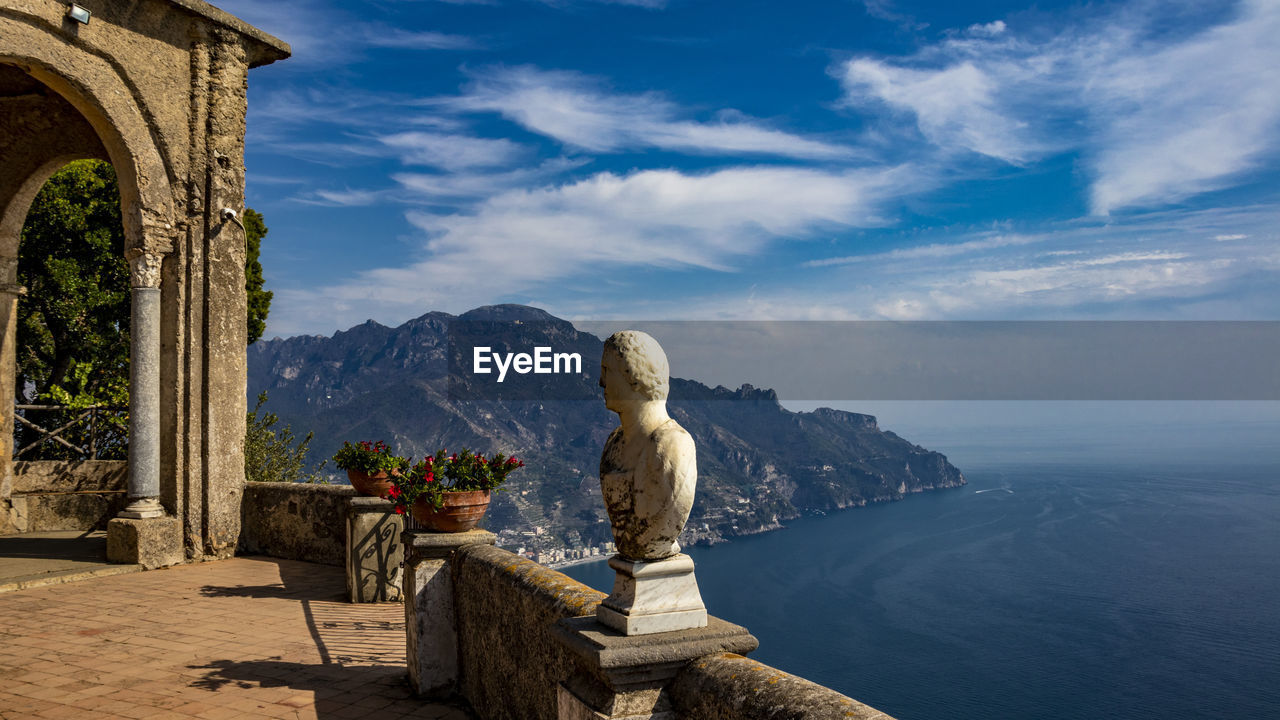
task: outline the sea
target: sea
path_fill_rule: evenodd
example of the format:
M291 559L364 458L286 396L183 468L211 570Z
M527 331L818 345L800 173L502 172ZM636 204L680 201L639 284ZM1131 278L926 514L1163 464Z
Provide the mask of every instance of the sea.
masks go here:
M1263 453L1255 445L1195 448L1195 452L1099 452L1085 444L1010 452L998 443L950 447L969 485L908 496L900 501L794 519L782 530L686 550L692 558L708 612L746 627L761 641L754 659L838 690L901 720L1023 718L1054 720L1093 718L1280 718L1280 457L1274 436ZM607 593L614 573L599 561L567 568L566 573Z

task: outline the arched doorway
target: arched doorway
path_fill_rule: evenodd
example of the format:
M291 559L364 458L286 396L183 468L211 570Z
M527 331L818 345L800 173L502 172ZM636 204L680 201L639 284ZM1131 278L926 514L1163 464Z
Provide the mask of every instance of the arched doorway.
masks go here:
M5 413L0 444L0 477L7 505L1 521L12 531L46 534L50 554L87 559L80 543L68 545L69 536L48 535L52 531L102 529L112 514L136 519L161 518L166 514L159 498L158 388L159 380L159 280L131 272L124 258L131 256L145 270L149 259L139 222L125 223L123 217L142 204L136 179L120 192L115 201L121 210L117 235L119 247L110 249L111 261L125 264L122 278L116 278L114 290L124 290L125 312L140 319L133 350L140 351L136 370L128 379L129 440L140 439L128 463L128 505L122 509L106 492L121 473L110 465L90 461L98 453L66 439L79 429L59 412L34 412L39 403L16 378L19 305L25 303L52 308L75 301L70 298L48 298L49 293L67 293L71 287L42 287L40 299L24 297L29 289L18 283L22 228L34 199L53 174L71 163L110 161L109 145L122 146L119 136L104 140L86 116L67 99L23 66L0 62L0 165L6 180L0 182L0 320L5 342L0 358L0 383L9 413ZM37 448L35 442L13 447L16 437L31 438L30 432L15 436L15 419L30 429L62 430L50 435L63 445L80 448L61 463L14 462L16 453ZM68 237L43 249L51 255L86 239ZM84 353L62 352L53 365ZM65 376L72 367L50 367L54 375ZM22 337L29 357L34 336ZM72 330L64 342L84 341ZM52 383L66 387L70 378L58 377ZM83 324L88 318L68 317L69 322ZM180 549L178 534L172 532L175 549ZM37 259L27 250L28 262ZM27 415L35 414L42 424Z

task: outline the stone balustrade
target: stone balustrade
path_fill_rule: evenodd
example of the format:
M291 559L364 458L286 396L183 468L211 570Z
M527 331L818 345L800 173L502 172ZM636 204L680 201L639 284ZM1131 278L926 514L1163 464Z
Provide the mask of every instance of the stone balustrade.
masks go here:
M596 622L596 608L606 596L564 575L491 545L493 536L482 531L456 535L405 532L405 546L424 548L421 554L409 549L405 596L413 600L406 607L411 685L430 696L460 695L483 720L527 718L662 720L816 720L820 718L892 720L889 716L832 690L743 657L757 642L744 629L711 616L707 628L627 637Z

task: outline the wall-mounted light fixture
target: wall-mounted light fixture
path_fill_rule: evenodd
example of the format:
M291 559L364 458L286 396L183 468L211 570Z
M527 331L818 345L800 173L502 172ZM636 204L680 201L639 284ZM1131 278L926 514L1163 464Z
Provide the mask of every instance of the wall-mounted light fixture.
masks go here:
M91 12L87 9L75 3L71 3L66 16L75 21L85 25L89 24L91 16Z

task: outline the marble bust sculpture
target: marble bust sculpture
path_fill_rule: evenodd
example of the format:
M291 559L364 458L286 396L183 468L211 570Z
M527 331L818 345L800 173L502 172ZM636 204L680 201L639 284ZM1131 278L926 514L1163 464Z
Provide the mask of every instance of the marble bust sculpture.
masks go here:
M628 559L652 561L674 556L681 550L677 541L692 508L697 476L694 440L665 410L670 376L665 352L651 336L637 331L622 331L610 337L604 347L601 378L606 407L619 415L621 423L607 439L600 463L601 486L619 554Z
M602 454L600 468L601 486L618 553L609 563L616 572L614 592L597 607L597 619L628 636L707 626L707 615L697 587L692 559L681 553L677 539L686 524L693 504L697 475L694 440L667 412L666 405L669 383L669 366L665 353L653 337L639 331L622 331L611 336L604 345L601 367L601 379L606 407L618 414L621 425L610 434Z

